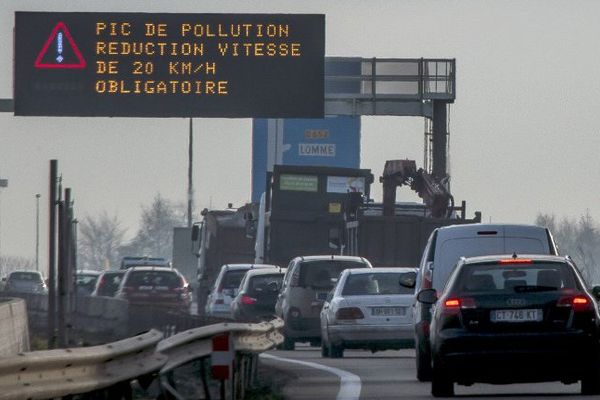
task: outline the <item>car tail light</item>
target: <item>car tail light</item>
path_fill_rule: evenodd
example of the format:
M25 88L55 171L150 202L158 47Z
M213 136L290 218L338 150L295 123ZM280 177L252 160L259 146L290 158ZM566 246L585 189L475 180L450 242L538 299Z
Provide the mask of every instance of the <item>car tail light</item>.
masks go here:
M583 295L576 295L574 296L564 296L559 299L557 303L557 307L572 307L574 311L578 312L581 311L587 311L593 309L593 304L591 300L587 296Z
M251 297L247 295L242 295L240 299L241 303L247 305L252 305L252 304L256 303L257 299Z
M365 317L360 309L361 308L353 307L348 307L346 308L340 308L336 313L336 319L341 320L358 319L362 319Z
M475 299L468 297L462 298L449 298L444 301L442 309L442 312L450 314L455 314L459 313L461 309L471 309L476 308Z
M533 264L533 260L529 259L509 258L511 259L502 259L497 262L501 265L527 264Z

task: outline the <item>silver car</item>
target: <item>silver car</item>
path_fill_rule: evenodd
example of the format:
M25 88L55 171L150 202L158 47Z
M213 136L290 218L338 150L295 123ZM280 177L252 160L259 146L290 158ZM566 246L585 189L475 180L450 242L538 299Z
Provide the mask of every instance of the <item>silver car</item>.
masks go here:
M341 358L345 348L366 349L373 351L414 347L413 321L411 309L414 299L414 289L416 278L416 268L373 268L371 269L348 269L343 272L335 288L328 296L320 314L322 340L321 345L323 357Z
M220 272L208 297L205 308L205 314L211 317L229 319L233 319L231 307L232 300L237 296L241 282L246 272L252 269L271 268L269 269L278 268L276 265L262 264L226 264L221 267Z
M47 287L42 275L39 271L12 271L6 280L4 290L13 293L31 293L46 294L48 291Z
M335 281L345 269L354 268L373 268L368 260L362 257L333 255L320 255L318 256L306 256L294 258L289 264L275 309L276 315L284 320L284 341L281 347L285 350L294 350L296 342L308 342L315 347L320 344L321 334L319 316L323 304L328 294L334 286Z

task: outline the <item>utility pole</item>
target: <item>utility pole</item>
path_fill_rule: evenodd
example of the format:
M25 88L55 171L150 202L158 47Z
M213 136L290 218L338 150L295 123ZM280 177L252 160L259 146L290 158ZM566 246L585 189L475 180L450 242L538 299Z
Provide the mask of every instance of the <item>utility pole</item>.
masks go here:
M36 250L35 252L36 256L35 260L36 264L36 271L39 271L39 218L39 205L41 194L38 193L35 195L36 199Z
M188 224L188 228L192 227L193 194L193 180L192 182L193 174L193 118L189 118L189 134L188 157L188 210L187 214Z
M2 188L6 188L8 185L8 179L4 179L0 178L0 194ZM0 204L0 256L1 254L1 202Z
M57 287L56 282L56 248L57 242L56 237L57 231L57 204L58 160L50 160L49 195L48 201L49 207L49 242L48 246L49 250L48 271L49 292L48 297L48 348L53 349L56 345L56 291Z

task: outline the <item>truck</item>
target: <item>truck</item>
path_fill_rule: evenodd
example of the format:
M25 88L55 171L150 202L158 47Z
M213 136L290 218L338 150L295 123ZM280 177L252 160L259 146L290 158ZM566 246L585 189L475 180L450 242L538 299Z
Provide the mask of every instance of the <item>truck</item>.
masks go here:
M194 253L197 258L195 279L196 285L196 298L198 310L198 314L202 315L206 304L206 300L215 281L222 265L233 263L254 263L254 249L255 241L252 229L252 220L249 216L256 212L258 205L247 204L237 209L231 208L223 210L212 210L204 209L201 213L203 219L192 226L191 241L189 235L187 241L194 246Z
M444 184L417 167L414 160L387 160L380 182L383 184L383 202L377 203L370 199L371 184L374 180L370 170L332 167L275 165L272 179L258 215L264 215L265 221L258 221L257 250L258 261L284 266L296 256L323 254L353 255L367 257L375 267L417 267L423 250L430 234L435 228L448 225L481 222L481 212L476 212L473 218L466 218L466 203L462 202L461 207L455 207L453 198ZM423 199L423 203L396 203L396 189L403 185L408 186Z

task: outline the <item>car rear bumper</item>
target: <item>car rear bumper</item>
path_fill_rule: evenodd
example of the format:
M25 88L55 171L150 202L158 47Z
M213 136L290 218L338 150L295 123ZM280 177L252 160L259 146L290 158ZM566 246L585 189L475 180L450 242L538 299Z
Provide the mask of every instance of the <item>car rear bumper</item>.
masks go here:
M414 330L412 324L403 324L399 325L333 325L329 326L327 331L329 342L337 344L344 344L345 347L356 348L372 348L376 347L395 348L405 348L414 347Z
M576 381L587 371L598 363L598 342L583 332L562 332L529 334L525 333L499 334L465 333L465 331L448 329L432 341L434 361L441 365L457 381L497 383L504 383L560 380L567 381Z

